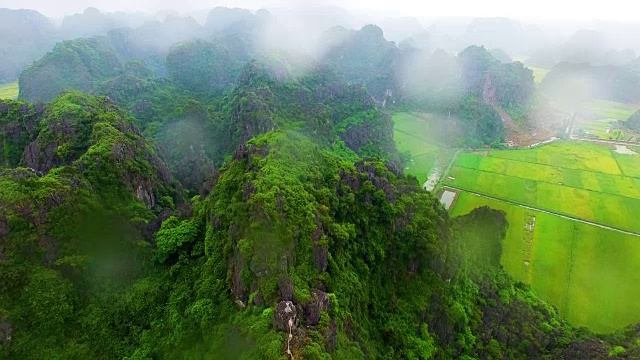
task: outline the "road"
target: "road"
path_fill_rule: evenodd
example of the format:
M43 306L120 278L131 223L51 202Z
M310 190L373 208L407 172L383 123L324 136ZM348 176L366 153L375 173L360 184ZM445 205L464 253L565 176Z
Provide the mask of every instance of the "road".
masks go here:
M640 233L633 232L597 223L583 219L551 211L541 209L529 206L515 201L504 199L481 193L449 185L442 185L442 187L457 191L462 191L481 197L489 199L501 201L513 205L518 206L522 208L556 216L566 219L571 220L590 225L609 230L633 236L640 237Z

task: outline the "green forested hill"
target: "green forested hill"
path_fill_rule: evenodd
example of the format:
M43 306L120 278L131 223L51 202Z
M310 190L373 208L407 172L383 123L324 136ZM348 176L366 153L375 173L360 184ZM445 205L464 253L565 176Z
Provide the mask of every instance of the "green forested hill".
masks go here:
M397 75L395 66L420 52L401 52L373 25L356 32L338 28L328 35L332 46L325 58L302 65L280 52L258 54L243 34L231 30L258 27L264 17L234 10L229 32L214 22L227 11L214 10L206 26L228 36L181 42L166 51L167 78L157 77L124 30L100 37L63 42L21 74L21 100L0 100L0 358L21 359L578 359L633 358L640 356L640 331L635 325L610 335L595 335L587 329L572 327L524 284L513 281L500 267L501 246L508 225L503 212L480 207L464 217L452 219L432 193L423 190L414 177L404 175L393 137L389 108L430 109L448 113L446 126L460 126L460 144L486 145L504 138L504 127L494 107L525 112L533 90L531 72L518 63L500 64L482 47L472 47L456 57L436 52L415 68L441 71L440 75L417 72L413 83ZM161 50L144 53L157 65ZM181 26L199 28L187 19Z
M332 66L349 81L364 84L375 99L383 101L394 97L399 89L399 79L395 78L394 74L399 52L394 43L388 41L384 38L382 29L374 25L367 25L358 31L349 30L339 27L328 30L324 35L322 41L328 50L322 61Z
M553 66L541 84L541 89L551 96L561 100L574 102L602 99L631 103L636 103L640 101L640 91L638 90L640 82L640 62L636 60L624 65L613 65L599 66L586 63L576 63L562 62Z
M50 101L62 91L70 89L109 96L144 122L164 123L169 117L181 117L189 99L202 103L215 103L232 91L237 80L241 80L247 65L255 60L267 60L266 66L275 78L286 81L307 71L304 67L310 67L312 73L325 66L337 75L332 81L344 81L355 87L363 87L377 105L384 108L415 109L439 112L453 117L452 126L463 129L464 137L459 140L462 145L475 146L504 142L505 129L496 107L501 107L515 119L526 121L531 111L534 89L532 73L520 63L501 63L482 47L470 46L455 57L439 52L432 54L411 48L401 50L385 39L381 29L374 25L367 25L358 31L336 28L326 32L321 42L328 51L315 62L310 59L293 61L290 56L275 50L261 49L255 42L254 28L250 26L243 32L212 37L211 41L193 40L180 42L167 49L164 62L158 59L163 53L146 49L137 39L142 30L130 31L119 30L103 36L65 41L25 70L20 77L20 99L32 101ZM482 112L489 125L479 124L471 118ZM168 78L156 78L160 61Z
M43 15L33 10L21 9L16 10L0 8L0 84L16 82L18 76L25 66L36 60L46 53L55 43L56 38L55 34L56 28L52 21Z
M103 81L117 74L122 67L122 62L118 55L111 47L105 38L96 37L85 39L81 39L59 43L50 53L29 67L21 74L19 79L20 91L19 98L31 101L42 101L47 102L53 100L61 91L71 89L89 92L97 82Z
M350 149L340 135L354 126L375 125L372 104L356 102L362 96L322 72L285 83L278 82L258 64L251 64L238 81L229 110L241 140L220 170L211 172L199 195L185 202L180 184L173 180L151 141L145 139L132 118L107 99L69 91L42 108L22 102L5 101L0 108L2 131L24 129L3 141L12 149L25 148L21 157L17 149L5 154L5 168L0 174L1 209L0 278L1 293L0 328L12 340L2 342L1 355L21 359L57 358L286 358L288 348L294 358L566 358L606 356L615 344L626 347L626 354L636 354L634 329L602 343L586 330L573 329L523 284L513 283L499 267L500 242L507 226L502 213L482 208L454 222L432 195L420 189L414 178L405 178L387 165L394 152L375 131L357 131L349 137L369 146ZM315 89L307 95L329 91L331 102L307 103L304 89ZM334 109L314 119L312 104Z

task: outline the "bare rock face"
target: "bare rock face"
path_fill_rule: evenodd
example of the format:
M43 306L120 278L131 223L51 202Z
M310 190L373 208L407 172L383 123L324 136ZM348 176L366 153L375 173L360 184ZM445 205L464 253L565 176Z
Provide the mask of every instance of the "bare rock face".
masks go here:
M278 288L278 296L279 300L284 301L289 301L293 300L294 286L292 280L288 277L283 276L279 279Z
M296 327L297 313L297 309L292 301L280 301L276 307L274 315L273 323L275 328L281 331L288 331Z
M27 146L24 153L24 165L29 168L34 168L32 169L40 168L39 164L40 160L40 147L38 142L34 141Z
M141 228L141 232L145 238L151 241L154 239L154 235L161 227L162 223L172 215L171 211L165 209L156 217L150 221L145 225Z
M367 161L361 161L355 164L358 171L357 173L348 173L341 169L339 173L340 177L340 181L352 188L356 192L360 190L361 185L367 180L371 181L374 186L384 192L387 200L391 202L395 201L394 187L391 185L391 181L385 176L379 176L376 172L376 167L372 164L367 164ZM370 202L370 197L366 196L365 201Z
M338 135L344 141L346 146L358 154L367 146L379 147L383 151L387 153L391 153L395 150L393 136L393 123L391 117L386 114L373 121L354 125L349 127L343 132Z
M326 247L314 244L314 264L318 270L322 272L326 272L328 265L328 248Z
M261 292L258 292L253 298L253 304L256 306L261 306L264 304L264 300L263 296Z
M53 168L62 165L70 163L80 156L80 151L76 150L70 151L68 154L62 155L58 152L61 145L75 144L79 140L80 136L77 131L76 126L73 119L63 119L60 121L46 124L50 135L45 135L41 132L37 139L30 143L25 150L24 155L24 166L44 172L47 172ZM88 148L88 144L84 144L83 148Z
M608 355L608 351L601 342L595 339L589 339L582 341L577 341L572 343L565 349L560 353L558 359L605 359L610 358Z
M150 186L144 186L147 185L142 182L140 182L136 189L136 198L141 201L150 209L154 207L155 205L155 198L153 193L150 189L149 190Z
M244 261L242 257L237 253L232 260L232 276L231 291L235 298L236 299L246 304L248 299L248 290L242 280L241 276L241 272L244 267Z
M324 233L321 222L319 220L316 215L316 224L317 228L312 235L312 237L314 244L313 250L314 264L320 272L324 272L327 270L328 262L328 249L326 246L322 246L320 242Z
M311 294L311 298L308 302L303 305L304 313L304 322L306 325L313 326L317 325L319 323L320 317L322 311L329 311L330 302L328 297L326 293L322 291L318 290L313 290Z
M491 76L487 75L486 75L484 80L483 85L482 95L484 102L490 105L496 105L498 102L495 86L492 83Z

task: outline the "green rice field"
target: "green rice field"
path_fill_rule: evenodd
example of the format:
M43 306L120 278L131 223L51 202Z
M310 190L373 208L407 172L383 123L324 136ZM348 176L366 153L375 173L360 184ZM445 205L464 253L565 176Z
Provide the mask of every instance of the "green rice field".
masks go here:
M585 325L597 332L609 332L640 321L640 285L640 237L521 207L517 203L525 204L531 207L555 212L634 232L640 232L640 221L636 221L640 210L640 155L624 155L613 152L612 147L580 142L558 142L536 148L524 150L494 150L484 154L462 153L457 157L448 175L455 180L445 178L444 184L499 198L488 198L462 191L450 210L453 217L463 215L478 207L486 205L505 212L509 226L502 248L501 264L514 279L530 284L537 293L552 304L574 325Z
M629 118L633 113L640 109L640 105L636 104L628 104L619 102L604 100L595 100L590 102L585 105L586 109L592 112L598 116L604 118L620 120L625 120Z
M12 82L14 83L1 84L0 87L0 99L17 99L19 90L18 83L19 82Z
M411 175L416 176L421 183L425 182L439 155L440 147L434 139L432 134L431 119L425 114L397 113L393 115L394 127L394 137L398 151L402 152L408 152L411 157L410 161L406 164L405 173Z
M583 110L579 112L579 116L577 120L576 126L590 135L605 139L616 139L625 140L636 135L631 133L625 129L617 128L617 121L625 121L640 108L639 104L627 104L613 101L601 100L596 100L582 104Z
M640 155L625 155L614 153L609 147L587 143L560 142L532 149L511 151L507 150L489 152L487 156L474 153L462 153L456 159L444 184L471 191L481 193L548 211L586 220L624 230L640 233L640 222L636 220L640 210L640 179L639 175Z
M636 301L640 294L640 237L623 234L540 212L525 209L502 201L484 198L465 192L461 192L452 211L453 216L466 214L475 208L486 205L505 212L509 226L506 237L503 241L501 263L504 268L514 279L530 284L537 293L557 308L562 316L574 325L587 326L597 332L610 332L640 320L640 302ZM535 225L532 232L528 232L524 226L535 216Z

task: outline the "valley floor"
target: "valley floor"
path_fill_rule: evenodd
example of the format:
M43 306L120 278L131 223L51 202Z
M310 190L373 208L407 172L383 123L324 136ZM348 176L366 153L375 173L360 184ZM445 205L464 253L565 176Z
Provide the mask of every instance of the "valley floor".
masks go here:
M17 99L19 92L19 88L17 80L16 82L4 84L0 84L0 99Z
M635 301L640 295L640 227L636 215L640 209L640 156L615 153L615 146L582 142L558 142L526 150L494 150L480 153L464 152L455 158L449 171L443 177L442 186L457 189L459 193L449 212L454 216L463 215L480 206L488 206L506 212L509 228L503 246L501 262L506 271L517 280L530 284L539 295L557 307L562 315L575 325L585 325L597 332L608 332L639 321L640 305ZM632 151L640 152L637 148L630 147Z

